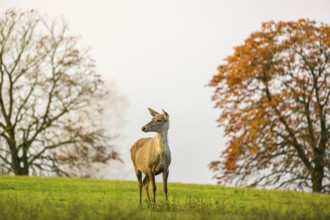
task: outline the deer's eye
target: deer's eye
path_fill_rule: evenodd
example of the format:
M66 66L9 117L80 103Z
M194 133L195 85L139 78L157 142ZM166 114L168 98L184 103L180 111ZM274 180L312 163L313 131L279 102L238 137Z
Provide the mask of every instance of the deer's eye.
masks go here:
M161 122L163 120L158 119L157 122Z

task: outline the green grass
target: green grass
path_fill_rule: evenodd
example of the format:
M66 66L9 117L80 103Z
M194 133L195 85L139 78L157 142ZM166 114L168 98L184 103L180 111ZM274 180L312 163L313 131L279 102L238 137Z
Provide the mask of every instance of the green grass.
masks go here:
M48 220L57 219L65 220L82 219L181 219L309 219L330 219L330 195L284 191L259 190L247 188L230 188L208 185L201 185L169 183L169 203L164 201L161 183L157 185L157 204L148 204L144 193L142 208L138 204L138 188L136 182L126 181L107 181L84 179L50 178L32 177L20 177L0 176L0 220L7 220L27 220L44 219Z

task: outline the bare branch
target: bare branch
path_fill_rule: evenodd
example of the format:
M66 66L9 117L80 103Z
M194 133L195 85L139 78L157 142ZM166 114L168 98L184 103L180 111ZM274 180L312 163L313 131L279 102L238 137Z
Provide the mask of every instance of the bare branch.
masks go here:
M0 19L0 135L0 142L4 147L0 149L0 163L3 163L6 171L19 175L27 175L31 172L39 174L73 176L88 176L108 161L114 159L119 159L118 155L113 151L110 142L112 138L104 129L99 108L100 100L105 98L108 94L103 81L95 71L94 62L86 49L78 47L78 38L68 34L68 25L63 21L61 23L44 19L36 12L31 11L23 12L12 10L7 12ZM62 153L68 157L61 157Z

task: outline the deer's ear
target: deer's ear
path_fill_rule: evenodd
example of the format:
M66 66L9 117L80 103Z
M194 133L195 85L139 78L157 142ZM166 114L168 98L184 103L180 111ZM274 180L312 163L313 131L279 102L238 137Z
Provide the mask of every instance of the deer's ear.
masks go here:
M150 108L148 108L149 111L152 116L155 117L157 115L159 115L159 113Z
M164 116L166 120L169 120L169 114L163 110L162 111Z

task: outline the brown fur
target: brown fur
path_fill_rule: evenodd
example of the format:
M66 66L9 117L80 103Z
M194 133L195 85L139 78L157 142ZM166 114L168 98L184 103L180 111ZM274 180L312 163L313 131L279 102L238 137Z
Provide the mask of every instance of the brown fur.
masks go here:
M149 108L150 113L153 117L152 121L143 127L142 130L146 132L156 132L155 138L144 138L140 139L133 144L131 148L131 157L139 184L140 205L142 201L142 184L144 186L149 203L150 199L148 188L149 184L151 180L153 191L153 202L156 202L155 193L156 192L155 175L162 173L163 177L163 188L166 201L168 199L167 190L167 181L169 173L169 166L171 162L171 157L170 150L168 145L167 134L169 127L169 117L167 113L163 111L164 114L160 114ZM142 182L142 173L146 175Z

